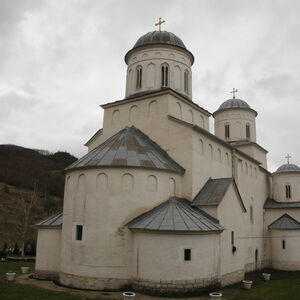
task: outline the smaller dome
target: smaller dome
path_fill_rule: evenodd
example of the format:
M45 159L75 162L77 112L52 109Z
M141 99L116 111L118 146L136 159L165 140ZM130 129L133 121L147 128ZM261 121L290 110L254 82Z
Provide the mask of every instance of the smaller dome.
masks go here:
M278 168L275 173L288 172L300 172L300 168L297 165L293 164L284 164Z
M257 116L257 112L251 108L247 102L243 100L234 98L230 99L229 99L222 103L218 109L214 112L214 114L220 111L230 109L247 109L253 111Z

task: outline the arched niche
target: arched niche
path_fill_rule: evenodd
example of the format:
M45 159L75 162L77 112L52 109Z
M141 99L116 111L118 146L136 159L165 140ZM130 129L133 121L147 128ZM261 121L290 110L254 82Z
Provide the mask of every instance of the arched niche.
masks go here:
M86 178L84 174L80 174L77 180L77 185L75 199L73 209L73 215L74 221L83 221L84 217L86 201Z
M240 122L236 122L235 125L236 137L239 139L243 138L242 137L242 126Z
M210 159L213 160L213 148L211 144L208 145L209 151Z
M199 140L199 147L201 156L202 155L204 154L204 143L202 139Z
M122 177L122 190L125 191L132 191L134 186L134 179L133 175L132 175L129 173L125 173Z
M221 164L222 161L221 152L220 148L218 148L218 160Z
M113 111L112 116L112 123L114 124L118 124L118 123L120 119L120 111L117 109Z
M169 190L170 196L175 196L176 192L176 183L175 179L171 177L169 180Z
M178 102L176 102L175 105L175 117L180 118L178 119L182 119L182 111L181 104Z
M151 63L147 65L146 70L146 88L150 88L150 89L155 87L156 70L156 68L155 64Z
M174 87L175 89L180 90L181 88L181 83L182 79L181 70L179 66L177 64L174 68Z
M97 189L98 191L102 191L107 190L108 186L108 177L106 173L99 173L97 176L96 183Z
M188 122L192 124L194 123L194 117L193 112L190 108L188 111Z
M138 117L138 106L136 105L134 105L130 107L129 112L129 120L132 121L136 120Z
M228 167L230 165L229 156L229 155L226 151L226 163Z
M149 113L150 118L152 116L156 116L158 113L158 104L156 100L154 100L150 102L148 107Z
M158 188L158 182L157 177L153 175L149 175L147 179L147 190L151 192L157 192Z

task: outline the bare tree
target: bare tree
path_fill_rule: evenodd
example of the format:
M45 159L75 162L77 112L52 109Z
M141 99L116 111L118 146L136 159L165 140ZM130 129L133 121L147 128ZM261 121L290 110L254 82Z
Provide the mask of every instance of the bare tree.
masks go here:
M19 207L20 214L18 222L16 223L16 227L22 242L22 250L21 255L24 256L25 252L25 244L30 226L32 225L31 222L32 214L34 207L35 204L39 197L38 194L38 188L37 181L35 181L34 184L31 196L25 195L24 191L20 188L19 187L19 191L20 209Z

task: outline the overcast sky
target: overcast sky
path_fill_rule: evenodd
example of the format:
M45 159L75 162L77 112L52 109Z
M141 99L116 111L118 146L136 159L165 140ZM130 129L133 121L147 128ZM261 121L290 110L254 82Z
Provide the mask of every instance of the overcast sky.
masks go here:
M292 162L300 165L300 148L299 131L300 107L300 1L226 0L163 1L123 0L98 1L94 0L0 0L0 144L11 144L53 151L64 150L80 157L87 152L83 145L102 125L102 110L98 105L124 98L126 67L124 56L140 36L155 29L154 23L161 17L166 21L162 28L178 35L195 57L193 69L193 101L212 112L216 110L222 102L230 98L229 91L234 87L239 90L237 97L243 99L258 112L257 123L258 143L268 150L269 168L272 172L284 162L287 152L292 156Z

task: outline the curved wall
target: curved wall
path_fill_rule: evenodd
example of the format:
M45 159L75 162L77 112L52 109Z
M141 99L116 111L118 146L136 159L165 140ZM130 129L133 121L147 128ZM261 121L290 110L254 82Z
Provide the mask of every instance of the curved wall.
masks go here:
M294 173L290 172L292 173L274 173L272 174L273 180L273 196L274 200L282 202L287 202L300 201L300 174L298 173ZM286 195L286 185L290 185L291 193L291 198L287 198Z
M64 214L62 236L62 261L60 277L60 282L65 285L90 289L117 289L126 284L131 278L132 233L127 229L126 225L130 220L154 207L174 195L181 196L181 175L155 170L125 168L121 169L107 168L93 168L81 170L73 170L67 174L64 204ZM75 241L75 235L76 225L83 225L83 236L82 241Z
M126 97L136 93L151 90L156 90L162 88L162 66L168 66L168 84L164 84L163 86L167 86L192 99L192 82L191 59L184 51L180 51L180 49L165 45L160 47L149 46L142 49L138 49L129 56L126 83ZM139 79L137 69L142 69L141 82L142 83L138 84ZM187 76L187 85L185 82L185 76ZM184 75L186 71L188 75Z
M256 133L255 116L254 112L242 109L228 109L214 114L215 122L215 135L220 138L228 142L233 141L248 140L256 143ZM225 137L225 125L228 124L230 128L230 134L229 138ZM250 136L249 139L246 135L246 125L249 124L250 128Z

